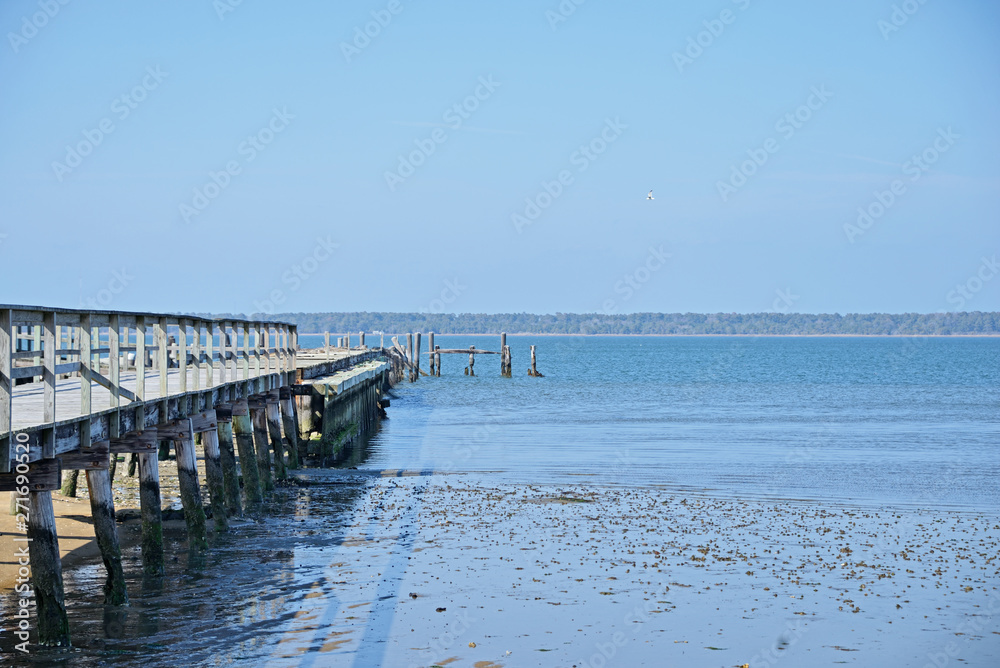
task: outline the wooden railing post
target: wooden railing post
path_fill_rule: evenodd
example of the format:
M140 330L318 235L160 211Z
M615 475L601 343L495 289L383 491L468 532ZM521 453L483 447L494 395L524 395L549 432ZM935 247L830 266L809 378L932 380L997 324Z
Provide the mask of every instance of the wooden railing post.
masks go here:
M214 335L215 323L207 320L204 324L206 329L205 360L201 365L205 373L205 378L206 388L210 389L214 387Z
M178 348L177 363L179 371L179 387L181 393L186 393L188 389L187 367L188 363L187 355L188 351L187 334L187 320L183 319L178 319Z
M250 353L249 338L249 329L247 321L240 322L240 328L242 337L241 358L241 379L245 381L249 379L249 357Z
M48 311L43 314L43 344L44 348L43 361L44 366L43 377L43 424L50 424L55 421L56 399L56 390L57 338L57 324L55 311ZM43 432L42 453L43 458L51 458L55 456L54 428L48 428Z
M111 383L110 396L110 408L118 408L120 404L120 318L118 314L110 316L109 325L109 379ZM118 437L117 432L111 437Z
M12 396L13 384L11 375L12 371L12 310L3 308L0 312L0 472L8 474L11 470L12 438Z
M136 379L135 393L138 401L142 402L145 398L146 352L146 343L145 318L139 315L136 319L136 348L135 357Z
M168 393L168 359L167 336L167 319L164 317L160 317L154 326L154 344L157 348L156 353L157 364L159 376L159 399L165 399Z

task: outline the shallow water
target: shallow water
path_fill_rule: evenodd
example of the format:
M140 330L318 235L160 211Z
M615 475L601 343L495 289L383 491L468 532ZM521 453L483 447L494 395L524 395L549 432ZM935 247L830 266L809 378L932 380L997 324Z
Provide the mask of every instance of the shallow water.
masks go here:
M303 471L307 487L278 490L266 513L212 539L211 551L201 560L187 556L182 526L168 531L168 576L145 580L135 545L125 548L132 607L114 611L100 606L101 564L66 572L67 596L75 647L70 653L36 652L28 661L37 665L116 665L432 666L535 666L932 665L957 641L948 665L989 666L1000 651L998 472L998 390L989 380L1000 359L1000 340L699 339L508 337L517 370L526 367L528 341L538 344L540 378L499 378L497 357L480 356L475 379L462 374L467 356L446 356L443 376L397 387L387 420L354 459L360 470ZM496 337L438 337L441 347L497 348Z
M516 373L512 379L499 378L499 357L479 355L475 380L463 375L467 355L444 355L442 376L400 386L390 423L372 443L370 467L497 472L499 478L524 482L560 482L584 476L587 483L703 487L727 494L978 508L1000 509L1000 388L995 373L1000 366L1000 339L599 337L508 337ZM499 337L437 337L439 346L498 349ZM529 343L538 345L538 367L546 378L528 378Z

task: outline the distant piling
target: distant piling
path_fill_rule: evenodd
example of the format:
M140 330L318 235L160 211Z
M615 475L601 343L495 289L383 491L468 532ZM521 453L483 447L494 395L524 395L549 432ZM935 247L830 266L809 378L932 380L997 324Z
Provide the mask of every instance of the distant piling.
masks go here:
M436 375L435 335L434 332L429 332L428 337L429 363L429 372L432 377Z

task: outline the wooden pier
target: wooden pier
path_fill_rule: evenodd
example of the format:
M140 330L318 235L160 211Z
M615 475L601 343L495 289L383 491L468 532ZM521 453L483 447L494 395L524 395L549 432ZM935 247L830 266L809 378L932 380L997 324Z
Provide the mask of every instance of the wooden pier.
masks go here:
M143 570L150 575L163 574L164 560L158 451L163 443L174 450L190 550L208 549L205 504L211 505L215 531L227 530L229 517L257 510L273 488L312 453L323 463L334 460L375 423L386 402L381 397L386 385L401 377L396 364L386 363L382 350L364 348L344 351L300 351L295 324L232 319L218 320L154 313L73 310L0 305L0 491L10 491L18 526L25 533L11 538L29 550L39 645L69 646L70 625L63 597L62 573L51 491L59 489L62 472L85 470L96 537L107 572L104 592L106 605L127 605L128 599L116 527L111 483L119 453L135 455L140 485ZM208 498L203 500L196 462L196 440L204 452ZM323 409L315 420L311 410L317 396ZM319 453L311 452L312 434L318 432ZM308 416L303 420L298 406L308 406Z

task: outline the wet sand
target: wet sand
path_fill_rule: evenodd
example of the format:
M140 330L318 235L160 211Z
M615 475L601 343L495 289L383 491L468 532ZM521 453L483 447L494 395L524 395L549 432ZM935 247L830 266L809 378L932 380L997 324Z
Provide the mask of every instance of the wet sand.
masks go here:
M166 527L168 570L166 578L142 578L137 546L127 540L124 554L132 606L118 611L99 605L103 570L98 557L66 570L67 600L74 631L74 650L68 655L34 655L33 660L74 666L127 665L409 666L575 666L583 668L602 666L993 666L1000 653L1000 519L996 513L918 508L886 508L792 500L743 500L711 492L660 488L499 484L487 475L307 469L296 474L307 486L277 490L264 515L234 523L231 533L213 536L211 551L201 560L185 551L183 522Z
M922 666L940 655L968 666L992 666L1000 652L1000 574L997 515L912 509L873 509L800 501L746 501L662 490L496 485L479 476L388 477L373 482L359 503L348 531L325 570L323 584L302 600L271 659L272 665L300 665L306 651L325 654L315 665L694 666L842 665ZM296 560L310 563L320 555L296 554Z

